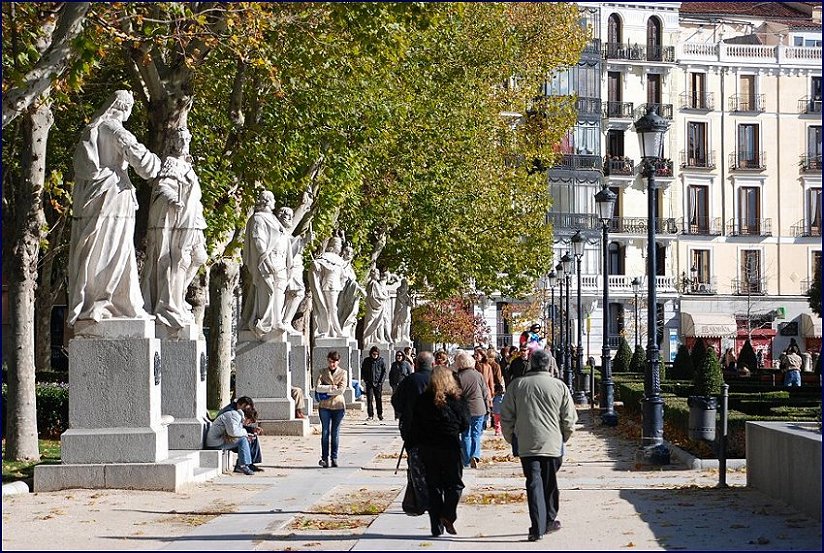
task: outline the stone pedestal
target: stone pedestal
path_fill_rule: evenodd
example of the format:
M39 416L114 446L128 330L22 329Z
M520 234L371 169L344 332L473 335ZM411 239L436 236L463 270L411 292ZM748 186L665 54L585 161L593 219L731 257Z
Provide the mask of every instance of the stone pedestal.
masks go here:
M388 360L387 369L388 371L389 366L394 358L395 349L392 344L388 343L376 342L364 343L363 354L365 358L369 353L370 349L374 346L378 347L380 351L380 355L385 359L383 360Z
M206 345L197 327L189 326L179 329L172 329L162 324L157 324L156 331L161 343L163 366L163 375L161 389L162 414L174 416L174 421L168 426L169 450L194 450L203 449L205 435L208 425L206 402L206 378L207 368Z
M345 338L315 338L315 346L312 352L312 380L313 388L316 383L322 369L327 367L327 356L330 351L337 351L340 356L340 367L348 371L349 377L349 384L348 388L344 390L343 395L348 409L356 404L360 405L360 402L356 402L354 398L354 390L351 384L353 370L351 344L354 343ZM359 371L359 365L355 363L358 368Z
M255 407L258 413L258 422L264 431L286 435L308 435L309 429L308 419L294 419L295 406L291 394L292 377L289 362L291 348L289 342L260 341L250 332L244 331L239 334L236 350L236 396L248 396L254 399Z
M399 340L394 343L394 349L397 350L404 350L404 348L413 346L413 344L411 340ZM393 354L392 359L394 359L394 355Z
M161 416L162 384L165 373L160 340L155 337L155 320L133 319L115 319L98 322L81 320L75 327L75 337L69 342L69 428L61 437L61 465L41 465L35 468L34 491L50 491L71 488L112 488L178 491L187 484L220 474L217 468L204 468L199 452L177 452L170 458L168 427L173 420L172 416Z
M309 352L309 348L303 335L291 335L288 340L290 347L289 360L292 376L292 386L300 387L304 393L304 404L302 408L305 415L308 416L312 413L313 407L313 399L310 391L313 387L311 376Z

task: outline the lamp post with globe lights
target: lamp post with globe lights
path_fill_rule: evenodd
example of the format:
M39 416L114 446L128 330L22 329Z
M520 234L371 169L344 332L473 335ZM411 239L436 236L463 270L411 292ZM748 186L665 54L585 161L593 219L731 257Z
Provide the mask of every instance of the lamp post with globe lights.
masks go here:
M565 305L566 321L564 332L563 360L564 380L572 393L574 391L571 352L571 344L570 321L569 312L570 314L570 304L571 274L572 258L569 254L569 252L565 252L561 259L565 279L566 291L566 301Z
M573 399L576 404L583 405L587 404L587 395L585 387L585 376L583 370L583 323L582 292L582 260L585 250L586 240L579 229L571 239L573 253L576 263L577 281L576 300L577 326L577 340L575 362L574 389Z
M614 409L614 383L612 378L611 361L611 350L609 344L608 322L609 314L609 276L608 253L608 233L609 225L614 213L614 207L617 197L608 187L604 187L595 196L597 215L602 224L603 287L603 324L602 335L603 339L602 350L602 387L601 418L604 425L611 426L616 426L618 422L618 417Z

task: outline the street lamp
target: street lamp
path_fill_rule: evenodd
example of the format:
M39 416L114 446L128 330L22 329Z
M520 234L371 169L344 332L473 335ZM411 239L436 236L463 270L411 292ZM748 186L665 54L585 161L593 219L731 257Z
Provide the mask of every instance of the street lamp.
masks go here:
M698 289L698 269L696 265L693 265L690 270L691 284L691 291L694 292Z
M573 397L574 403L583 405L587 404L587 397L584 383L585 379L583 371L583 314L581 292L582 294L582 271L581 266L585 248L586 240L579 229L571 239L574 257L576 261L577 277L577 291L576 295L577 319L577 344L575 370L575 391Z
M555 334L555 317L554 294L555 287L558 281L556 270L552 269L547 276L547 283L551 291L550 323L551 325L550 339L552 346L552 352L556 351Z
M555 348L555 354L556 362L561 370L563 367L563 361L564 341L563 336L564 324L563 326L564 316L563 304L564 296L564 282L565 282L563 265L560 261L555 267L555 270L559 278L558 282L559 288L559 307L558 311L559 315L559 320L558 337L557 342L554 342Z
M569 315L570 311L571 268L572 258L569 254L569 252L565 252L561 259L561 263L564 272L566 289L567 290L565 307L566 317L566 323L564 331L563 367L564 373L564 379L571 392L574 390L573 383L573 377L571 363L571 354L570 350L571 346L570 321Z
M646 449L645 456L655 463L669 464L670 454L663 437L663 408L664 402L661 396L659 365L659 352L657 343L656 256L655 232L656 228L656 202L655 165L663 156L664 138L670 124L654 112L654 107L648 107L645 115L635 122L635 129L639 138L642 157L642 176L647 179L648 211L647 275L648 281L648 326L647 370L644 381L644 397L642 401L642 447Z
M609 344L608 328L609 308L609 276L608 253L608 233L609 225L614 213L614 207L617 197L608 187L604 187L595 196L597 215L602 224L603 288L602 363L601 371L602 375L602 401L601 418L604 425L611 426L616 426L618 422L618 417L614 409L614 383L612 378L611 361L611 352Z
M639 326L639 303L638 296L640 291L641 283L641 279L636 276L632 281L632 286L634 294L635 320L635 349L637 349L640 343Z

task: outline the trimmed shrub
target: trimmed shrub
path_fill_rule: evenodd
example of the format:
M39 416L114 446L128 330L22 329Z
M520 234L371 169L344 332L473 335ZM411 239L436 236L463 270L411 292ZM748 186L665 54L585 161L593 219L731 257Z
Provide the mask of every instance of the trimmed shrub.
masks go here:
M720 395L724 381L723 380L723 373L720 364L720 362L713 347L707 350L701 365L695 367L695 374L693 382L694 386L695 396L714 397Z
M36 402L38 434L40 438L58 438L68 427L68 414L69 410L68 399L68 384L60 383L37 383L36 388ZM6 421L7 399L7 384L2 385L3 417Z
M680 344L677 353L673 362L672 373L671 378L677 380L692 380L694 376L694 368L689 349L685 344Z
M646 364L646 354L644 348L639 344L636 348L632 356L630 366L630 370L633 372L644 372Z
M737 367L747 367L753 375L758 368L758 367L756 354L749 340L746 340L739 354L737 362Z
M632 352L624 336L620 338L619 346L613 362L613 366L612 371L618 373L631 371Z

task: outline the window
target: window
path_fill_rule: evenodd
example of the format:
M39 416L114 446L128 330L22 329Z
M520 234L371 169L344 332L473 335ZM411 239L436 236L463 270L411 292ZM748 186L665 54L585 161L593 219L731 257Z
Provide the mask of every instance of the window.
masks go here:
M620 104L618 105L621 101L622 96L621 75L619 72L608 72L608 117L619 117L623 116Z
M809 223L810 230L813 235L820 235L822 219L822 189L818 186L817 188L808 189L807 206L807 219Z
M547 83L545 93L548 96L559 96L570 95L572 92L571 77L571 69L568 68L555 71Z
M737 167L741 168L754 167L760 167L759 134L759 126L756 124L739 124L738 142Z
M613 205L613 209L612 218L617 219L620 215L622 211L622 201L623 195L621 189L617 187L610 187L610 189L616 196L616 200Z
M689 226L688 231L691 234L709 234L709 191L707 186L689 186L688 193L688 222Z
M615 344L617 347L617 340L623 331L624 329L624 306L620 303L609 303L609 310L608 331L610 338L615 337Z
M608 17L607 42L608 42L607 49L607 57L615 57L620 49L620 44L622 41L622 31L620 17L614 13Z
M608 275L625 275L625 250L623 246L616 242L611 242L608 247Z
M662 61L662 28L661 21L656 17L651 17L647 23L647 60L652 61Z
M701 122L688 122L687 126L688 132L687 158L686 163L688 167L709 167L709 162L707 153L707 123Z
M756 75L741 75L739 79L739 96L738 111L756 111Z
M657 74L649 74L647 77L647 103L654 104L661 104L661 75Z
M596 155L600 156L600 123L597 125L578 125L574 127L574 135L575 139L574 148L576 154L581 155Z
M690 87L689 92L689 107L695 109L706 109L708 108L706 100L706 74L691 72L689 76Z
M810 158L820 158L822 154L822 126L808 126L807 141L807 153Z
M497 344L499 348L507 345L511 345L512 341L511 331L510 330L509 325L503 312L508 304L501 302L497 304L496 328L497 332Z
M820 270L822 262L822 250L817 250L812 252L812 264L810 270L810 280L812 281L817 270Z
M740 277L739 293L760 293L762 290L761 255L761 250L742 250L740 257Z
M600 82L601 74L598 66L582 65L578 65L573 68L573 74L575 78L575 90L580 97L595 98L600 98Z
M667 249L665 245L656 243L656 276L666 276L666 261Z
M616 130L609 130L607 134L607 155L612 156L624 156L624 139L625 135L624 131Z
M822 78L820 77L812 77L811 82L811 96L814 101L822 101L822 89L821 82Z
M692 283L693 291L707 291L707 284L711 282L710 273L710 250L702 249L692 250L692 264L690 268L690 278L693 279Z
M744 235L756 235L760 234L760 189L757 187L741 187L739 190L739 234Z

